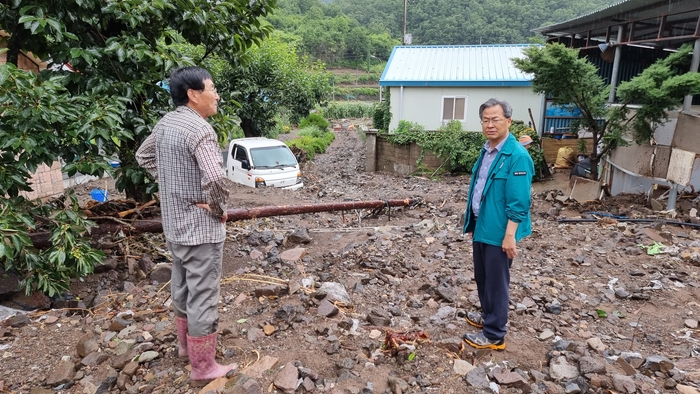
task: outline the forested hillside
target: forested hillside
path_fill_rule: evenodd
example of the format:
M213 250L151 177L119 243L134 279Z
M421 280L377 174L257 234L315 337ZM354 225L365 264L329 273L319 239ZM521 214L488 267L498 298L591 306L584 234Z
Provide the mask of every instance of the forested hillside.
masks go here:
M406 31L412 35L414 45L486 44L527 43L539 39L531 30L538 27L567 20L615 4L618 0L594 0L582 1L560 0L407 0ZM370 54L386 61L393 46L402 44L404 0L279 0L280 9L268 19L278 31L282 31L287 40L295 42L301 52L330 64L344 63L350 61L366 62Z

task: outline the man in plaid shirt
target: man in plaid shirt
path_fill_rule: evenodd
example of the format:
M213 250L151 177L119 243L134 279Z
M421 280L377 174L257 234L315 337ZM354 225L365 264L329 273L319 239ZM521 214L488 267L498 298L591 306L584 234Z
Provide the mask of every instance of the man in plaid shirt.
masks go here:
M218 309L223 249L225 239L226 203L228 192L225 188L221 153L215 132L205 118L217 114L219 97L209 72L199 67L185 67L173 71L169 83L172 99L177 108L163 117L136 153L138 163L158 179L164 233L173 259L171 290L178 331L179 358L189 359L192 367L190 378L192 385L202 385L238 367L234 364L222 367L215 360L218 320Z

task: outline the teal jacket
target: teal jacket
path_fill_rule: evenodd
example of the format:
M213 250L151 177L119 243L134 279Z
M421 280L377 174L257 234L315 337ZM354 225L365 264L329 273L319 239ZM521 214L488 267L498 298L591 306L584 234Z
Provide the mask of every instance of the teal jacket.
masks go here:
M490 168L482 196L478 221L474 220L474 215L472 211L472 198L479 171L486 149L482 149L480 156L472 170L472 176L468 196L463 232L472 232L474 241L501 247L505 235L508 219L519 224L515 236L516 242L532 233L530 212L531 198L531 185L534 172L534 164L527 150L517 141L513 135L509 134L501 150L497 155Z

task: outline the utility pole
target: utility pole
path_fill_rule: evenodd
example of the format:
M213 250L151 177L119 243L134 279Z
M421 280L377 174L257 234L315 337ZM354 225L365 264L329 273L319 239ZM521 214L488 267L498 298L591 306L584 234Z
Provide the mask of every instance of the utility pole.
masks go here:
M408 0L404 0L403 19L403 28L402 41L403 45L406 45L406 26L407 8L407 4Z

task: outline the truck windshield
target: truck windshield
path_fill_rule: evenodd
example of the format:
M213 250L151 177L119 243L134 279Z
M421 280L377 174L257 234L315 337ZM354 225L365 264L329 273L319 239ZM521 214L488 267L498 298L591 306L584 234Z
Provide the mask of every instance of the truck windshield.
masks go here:
M252 159L252 163L255 168L272 168L293 167L297 164L296 160L291 151L287 146L274 146L270 147L263 147L250 149Z

